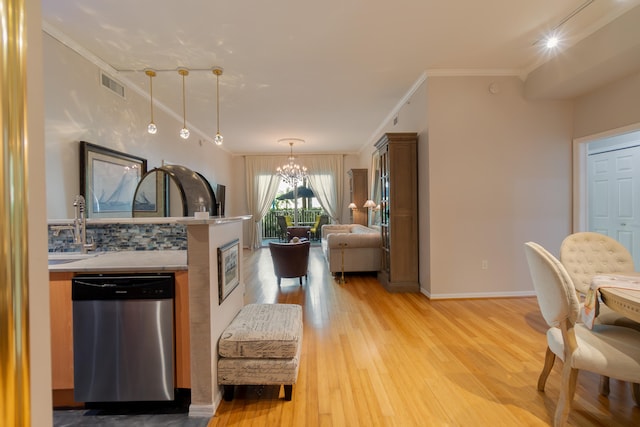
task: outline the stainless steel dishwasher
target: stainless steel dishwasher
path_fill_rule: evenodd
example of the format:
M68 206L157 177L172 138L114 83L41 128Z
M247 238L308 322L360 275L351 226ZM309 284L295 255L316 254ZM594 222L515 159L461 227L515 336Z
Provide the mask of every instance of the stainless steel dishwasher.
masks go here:
M106 402L165 401L174 399L174 274L139 274L123 275L99 274L75 276L72 281L74 372L74 399L79 402Z

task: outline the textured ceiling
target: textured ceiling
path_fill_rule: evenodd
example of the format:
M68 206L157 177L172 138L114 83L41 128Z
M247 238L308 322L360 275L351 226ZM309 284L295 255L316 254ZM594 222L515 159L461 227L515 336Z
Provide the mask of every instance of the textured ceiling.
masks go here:
M226 149L233 153L257 153L284 152L277 140L291 136L307 141L295 152L356 152L371 143L380 125L391 115L404 95L425 72L460 74L511 74L523 77L550 58L536 41L586 1L530 0L396 0L329 0L322 2L283 0L261 1L257 0L167 1L150 0L86 2L77 0L42 0L43 29L97 63L126 86L148 92L148 80L143 71L147 67L163 71L154 80L154 97L160 108L167 108L182 117L181 78L175 70L179 67L208 70L217 65L225 68L220 80L220 123ZM215 133L215 77L210 71L193 72L186 78L188 121L194 137L211 139ZM596 0L558 29L566 36L562 48L568 48L638 4L640 0Z

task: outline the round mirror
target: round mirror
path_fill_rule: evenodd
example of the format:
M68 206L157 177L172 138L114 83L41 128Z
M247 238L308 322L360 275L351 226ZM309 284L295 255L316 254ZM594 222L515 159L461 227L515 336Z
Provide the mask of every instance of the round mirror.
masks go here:
M134 196L132 212L132 217L176 217L193 216L196 211L203 209L209 212L213 216L217 215L217 205L215 196L209 183L202 175L190 169L180 165L164 165L164 166L152 169L144 175L138 184Z

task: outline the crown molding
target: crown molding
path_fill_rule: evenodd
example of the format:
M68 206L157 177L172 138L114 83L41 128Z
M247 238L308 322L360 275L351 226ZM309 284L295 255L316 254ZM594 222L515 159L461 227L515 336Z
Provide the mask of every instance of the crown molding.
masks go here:
M399 113L401 109L411 98L422 84L430 77L460 77L499 76L520 77L521 70L513 69L426 69L416 80L411 87L386 117L379 126L372 134L368 140L364 143L358 153L361 153L377 141L388 123L392 121L395 116Z
M518 69L482 69L463 68L459 69L427 69L425 73L427 77L472 77L493 76L491 77L500 76L520 76L522 70Z
M77 53L82 57L103 70L113 75L119 75L118 70L113 67L94 54L54 27L44 20L42 22L42 30L47 34L73 51Z
M358 153L362 153L366 149L371 147L379 138L387 124L398 114L401 109L411 98L427 78L427 73L423 71L410 88L372 134L366 142L362 146Z

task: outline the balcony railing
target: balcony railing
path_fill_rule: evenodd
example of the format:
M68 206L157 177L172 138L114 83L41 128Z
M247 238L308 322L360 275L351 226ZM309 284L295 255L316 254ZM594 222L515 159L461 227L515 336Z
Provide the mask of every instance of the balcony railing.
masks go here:
M294 209L288 210L270 210L262 220L262 225L263 239L277 239L280 235L280 230L277 221L277 216L289 216L294 217ZM324 213L323 209L298 209L298 225L314 225L316 218L316 216Z

